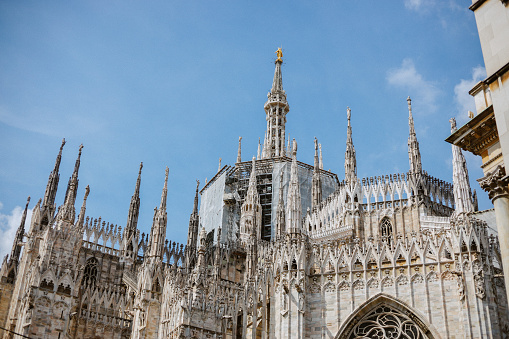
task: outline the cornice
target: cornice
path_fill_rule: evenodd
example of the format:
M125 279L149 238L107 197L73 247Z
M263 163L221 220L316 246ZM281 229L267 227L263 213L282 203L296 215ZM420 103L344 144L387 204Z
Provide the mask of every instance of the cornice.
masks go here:
M498 132L496 127L496 123L492 104L483 111L477 115L455 132L448 137L445 141L457 146L476 155L480 155L484 150L498 140Z
M474 3L470 6L469 7L470 10L474 11L478 9L482 4L488 0L478 0L478 1Z

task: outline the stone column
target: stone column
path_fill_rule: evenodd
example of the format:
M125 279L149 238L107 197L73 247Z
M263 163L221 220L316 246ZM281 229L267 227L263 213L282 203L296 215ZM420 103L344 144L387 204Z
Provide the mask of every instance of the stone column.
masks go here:
M488 192L489 196L493 203L495 211L498 235L500 245L505 284L506 284L506 292L509 301L509 186L508 188L509 178L506 174L504 165L500 165L480 179L478 181L482 189Z

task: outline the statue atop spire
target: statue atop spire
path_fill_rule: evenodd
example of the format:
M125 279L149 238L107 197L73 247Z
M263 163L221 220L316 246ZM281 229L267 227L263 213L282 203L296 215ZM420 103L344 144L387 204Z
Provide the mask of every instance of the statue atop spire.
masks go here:
M418 173L422 172L422 166L420 153L419 148L419 144L417 140L416 135L412 113L411 100L409 96L407 99L408 104L409 116L409 131L408 146L408 150L410 166L410 173Z
M453 163L453 188L454 192L455 214L458 215L464 213L474 212L474 201L469 181L468 171L465 159L460 148L454 144L452 145ZM457 130L455 117L448 120L451 124L451 135Z
M281 47L279 47L275 53L276 53L277 57L276 63L277 62L279 61L280 62L284 61L282 59L283 55Z
M284 150L286 115L290 109L286 99L286 94L283 88L281 67L282 63L282 52L280 47L276 53L278 57L275 62L275 69L272 87L270 92L268 94L268 99L264 106L266 115L267 127L266 136L264 142L264 148L262 156L262 159L285 156Z
M353 143L352 135L351 118L351 109L347 106L347 122L348 120L347 129L347 136L345 156L345 182L348 184L354 184L357 180L356 155L355 149Z

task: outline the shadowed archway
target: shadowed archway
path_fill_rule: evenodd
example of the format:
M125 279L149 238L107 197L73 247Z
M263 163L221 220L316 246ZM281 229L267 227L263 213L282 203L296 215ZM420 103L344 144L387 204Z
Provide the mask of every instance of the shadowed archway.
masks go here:
M426 321L424 317L403 302L385 294L379 293L360 305L344 322L340 328L335 338L340 339L389 338L400 339L439 339L441 338L437 331Z

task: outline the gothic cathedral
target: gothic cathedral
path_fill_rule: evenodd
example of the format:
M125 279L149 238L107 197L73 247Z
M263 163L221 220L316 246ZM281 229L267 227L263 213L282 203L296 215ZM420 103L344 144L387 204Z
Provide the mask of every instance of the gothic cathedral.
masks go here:
M26 209L10 253L3 261L0 272L0 320L5 338L214 338L218 339L263 338L401 338L424 339L459 338L506 338L509 332L507 303L497 236L478 215L476 197L471 191L464 157L458 147L452 146L453 184L430 176L422 167L410 98L408 102L409 135L408 142L409 172L364 178L357 178L356 154L352 136L351 111L347 109L347 132L344 178L323 169L321 146L315 138L314 164L297 161L297 142L286 137L286 119L290 110L282 80L282 52L278 49L272 86L264 106L267 128L256 158L242 160L240 137L236 164L223 166L201 189L198 181L186 245L166 240L167 215L166 208L168 173L167 168L159 207L155 210L150 235L141 234L137 228L140 203L141 164L125 228L86 216L87 186L80 210L75 210L81 147L61 207L55 204L64 140L61 146L44 195L35 206L25 234ZM456 130L455 121L451 120L452 131Z

